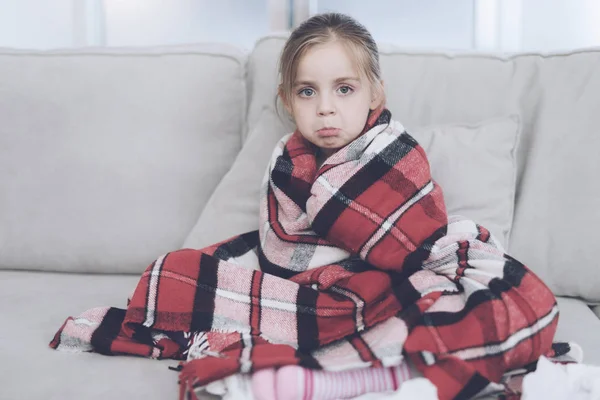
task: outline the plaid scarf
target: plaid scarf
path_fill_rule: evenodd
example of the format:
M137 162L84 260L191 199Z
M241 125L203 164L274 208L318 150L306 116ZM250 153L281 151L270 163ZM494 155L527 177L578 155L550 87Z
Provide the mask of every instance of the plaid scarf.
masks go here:
M506 371L524 367L551 350L558 314L555 298L543 282L521 263L507 255L488 230L465 218L447 217L441 189L431 178L428 161L422 148L386 110L372 111L362 135L317 166L316 148L296 132L283 138L275 149L263 185L259 230L235 237L201 250L183 249L161 256L146 269L125 310L105 307L90 310L76 318L68 318L49 345L57 349L189 360L180 366L181 397L192 396L209 383L234 374L287 365L329 370L400 365L406 356L436 385L440 399L469 398L484 390L492 382L499 382Z

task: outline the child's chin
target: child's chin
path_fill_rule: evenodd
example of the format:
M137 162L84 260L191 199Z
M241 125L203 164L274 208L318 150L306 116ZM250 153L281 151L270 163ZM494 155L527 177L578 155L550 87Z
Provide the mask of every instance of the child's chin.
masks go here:
M320 141L320 147L325 148L338 149L346 145L345 141L342 140L338 137L335 137L331 138L322 138Z
M339 146L327 146L329 147L324 146L320 146L321 152L327 155L328 156L330 156L336 152L342 148Z

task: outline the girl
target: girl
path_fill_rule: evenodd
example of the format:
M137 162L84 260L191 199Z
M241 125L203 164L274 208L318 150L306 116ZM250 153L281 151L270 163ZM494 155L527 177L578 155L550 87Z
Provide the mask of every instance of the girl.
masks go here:
M553 294L531 271L505 253L488 231L470 220L447 216L441 189L431 177L425 152L386 108L376 43L366 29L356 21L341 14L323 14L310 18L292 33L281 55L279 97L298 127L275 147L262 189L259 229L200 250L184 249L159 257L143 275L125 311L112 308L91 310L76 320L68 319L51 343L52 348L90 350L108 354L128 353L159 358L187 359L180 372L181 397L198 395L207 384L232 376L253 376L254 393L259 399L308 398L346 398L368 392L394 390L418 370L436 386L439 399L468 398L494 387L505 372L533 362L551 349L558 312Z
M358 137L365 127L368 114L383 106L385 97L379 64L379 58L376 44L366 29L348 17L338 14L327 14L312 17L294 31L285 46L281 57L280 66L281 83L279 87L279 96L288 112L293 118L299 132L318 149L319 162Z

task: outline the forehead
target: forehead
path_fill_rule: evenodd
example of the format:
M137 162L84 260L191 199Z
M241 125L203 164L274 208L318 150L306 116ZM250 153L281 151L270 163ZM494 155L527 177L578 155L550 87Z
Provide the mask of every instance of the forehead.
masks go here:
M338 41L335 41L313 46L300 58L296 76L296 81L303 80L328 81L332 81L340 77L351 76L359 78L361 74L358 65L357 59L351 50Z

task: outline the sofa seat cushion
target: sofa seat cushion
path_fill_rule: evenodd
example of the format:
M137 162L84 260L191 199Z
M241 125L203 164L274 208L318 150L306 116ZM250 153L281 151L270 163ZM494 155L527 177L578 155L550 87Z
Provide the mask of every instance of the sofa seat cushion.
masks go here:
M583 363L595 365L600 365L600 348L598 340L600 337L600 320L592 311L589 306L579 299L563 297L557 297L560 312L558 328L555 337L555 341L568 341L577 343L583 348Z
M52 350L47 344L68 315L75 316L89 308L100 306L125 307L126 299L138 282L138 276L75 274L15 271L0 271L1 314L0 335L0 373L3 383L2 398L12 399L33 398L68 399L79 398L91 400L98 399L176 399L178 391L177 373L169 370L167 366L176 366L178 362L171 360L155 360L126 356L110 357L92 353L73 354ZM600 335L600 321L582 301L559 297L560 317L557 339L575 341L583 347L585 363L600 365L600 350L597 345L597 339Z
M108 399L114 400L129 399L161 400L178 398L178 373L170 370L167 366L175 366L179 363L174 360L156 360L127 356L112 357L89 353L72 354L51 349L48 344L57 330L69 315L75 316L89 308L110 305L125 308L126 300L138 282L139 276L107 275L93 275L37 272L0 271L0 292L2 296L0 307L2 318L0 326L0 373L2 384L0 399Z

